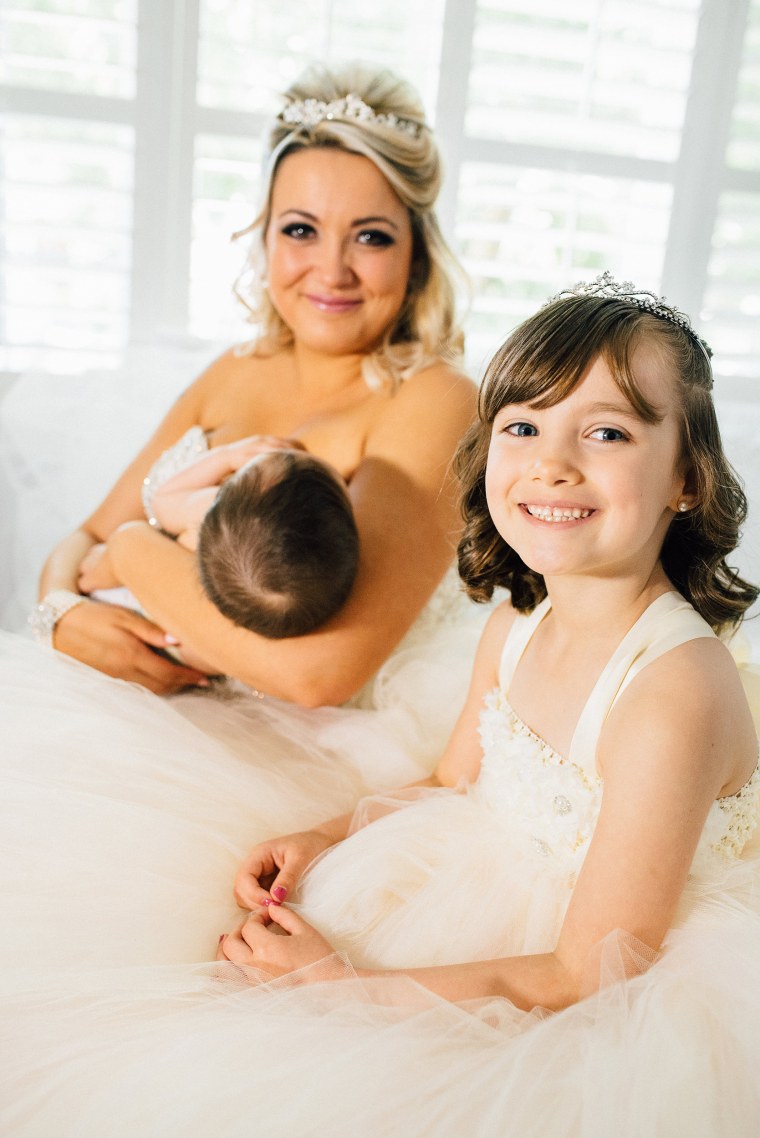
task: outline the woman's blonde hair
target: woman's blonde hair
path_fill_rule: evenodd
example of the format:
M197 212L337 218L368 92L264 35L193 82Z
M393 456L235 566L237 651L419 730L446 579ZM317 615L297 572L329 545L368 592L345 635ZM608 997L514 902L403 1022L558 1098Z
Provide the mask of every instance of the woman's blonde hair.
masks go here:
M332 147L367 157L384 176L409 212L412 232L412 259L406 297L398 316L376 348L364 358L363 373L369 386L393 385L436 361L461 362L464 340L456 319L454 276L464 274L443 238L434 210L442 178L441 159L435 139L424 121L424 111L413 87L392 72L372 70L353 63L337 70L312 66L283 93L287 105L308 100L329 103L354 95L375 113L368 117L324 117L313 123L290 123L277 116L270 131L262 173L261 209L250 226L234 236L253 235L247 262L235 285L235 292L261 330L251 349L259 353L274 352L293 343L292 333L273 305L267 293L265 243L274 178L283 158L296 150L312 147ZM414 129L403 129L387 119L392 115Z

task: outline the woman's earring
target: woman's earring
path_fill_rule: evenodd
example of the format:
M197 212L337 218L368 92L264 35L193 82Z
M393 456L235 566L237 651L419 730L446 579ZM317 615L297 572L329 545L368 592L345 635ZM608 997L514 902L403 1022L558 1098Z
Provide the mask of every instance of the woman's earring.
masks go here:
M679 512L682 513L686 512L689 508L688 502L682 498L678 503L677 507Z

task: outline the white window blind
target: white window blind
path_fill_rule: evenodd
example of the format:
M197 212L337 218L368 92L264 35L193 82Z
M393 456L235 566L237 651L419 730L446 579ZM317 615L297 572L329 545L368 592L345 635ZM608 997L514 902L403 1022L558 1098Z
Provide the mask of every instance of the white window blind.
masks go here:
M40 368L62 372L117 365L129 344L188 336L223 342L245 333L230 289L245 252L228 237L252 219L262 130L282 88L310 61L357 58L401 71L418 86L442 142L448 173L441 209L445 229L472 277L472 302L466 325L473 372L516 323L556 290L607 268L666 294L694 316L715 348L718 374L760 377L760 0L416 0L390 0L370 8L338 0L4 0L0 17L0 370Z

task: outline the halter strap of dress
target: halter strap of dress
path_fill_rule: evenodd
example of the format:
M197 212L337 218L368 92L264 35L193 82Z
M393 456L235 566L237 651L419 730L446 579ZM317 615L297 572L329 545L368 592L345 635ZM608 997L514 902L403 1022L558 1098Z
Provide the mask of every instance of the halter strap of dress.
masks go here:
M671 590L652 602L624 637L603 669L578 720L567 758L590 776L596 777L596 752L599 737L606 718L619 697L634 677L646 666L673 648L696 638L714 637L715 633L680 594ZM499 688L506 694L518 663L538 626L551 608L548 596L528 615L518 615L509 631L502 653L499 670Z
M578 721L571 744L569 758L589 773L596 773L596 754L598 742L604 722L620 696L629 684L642 669L672 649L697 638L715 638L713 630L680 594L672 591L660 596L648 606L620 643L600 675Z

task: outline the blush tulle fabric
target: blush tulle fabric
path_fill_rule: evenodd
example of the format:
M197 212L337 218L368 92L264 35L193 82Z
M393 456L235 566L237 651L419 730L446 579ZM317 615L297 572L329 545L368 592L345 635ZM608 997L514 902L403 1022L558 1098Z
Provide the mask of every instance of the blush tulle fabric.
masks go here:
M400 967L544 951L553 945L594 826L602 789L592 764L595 739L608 709L637 670L676 644L710 632L676 593L659 598L627 636L599 679L566 757L558 755L517 718L506 699L512 670L546 608L516 622L504 654L499 686L487 699L480 725L485 757L480 780L466 791L385 789L429 773L460 705L482 617L446 589L358 706L313 713L232 692L162 700L9 636L0 642L2 704L3 966L1 1131L22 1138L197 1138L259 1135L520 1138L756 1138L760 1109L760 858L752 838L760 776L711 810L674 926L657 956L621 931L605 939L589 964L588 997L563 1013L522 1012L501 998L450 1004L405 978L362 980L354 967ZM343 811L360 794L369 794L357 811L351 838L314 862L293 902L335 944L334 956L278 981L230 964L211 963L219 934L236 920L229 890L237 862L250 843Z

